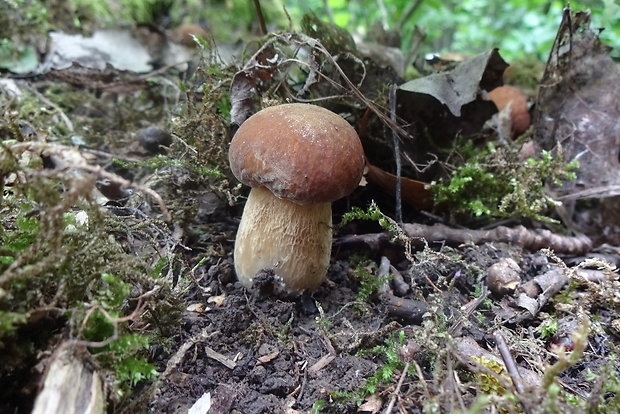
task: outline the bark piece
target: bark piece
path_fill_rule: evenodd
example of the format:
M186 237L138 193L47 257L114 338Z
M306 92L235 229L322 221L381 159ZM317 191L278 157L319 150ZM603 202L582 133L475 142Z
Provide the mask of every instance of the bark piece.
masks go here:
M63 344L54 354L48 368L42 390L37 397L32 414L104 414L105 400L103 393L103 385L100 375L95 369L86 352L80 350L69 344Z

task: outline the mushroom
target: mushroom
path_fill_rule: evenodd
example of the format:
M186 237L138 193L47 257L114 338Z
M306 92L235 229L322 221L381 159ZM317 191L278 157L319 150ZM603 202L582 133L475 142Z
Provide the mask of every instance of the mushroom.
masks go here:
M495 104L499 111L504 111L506 107L511 106L508 110L510 115L512 132L517 135L521 135L523 133L529 128L531 121L527 103L527 96L520 90L513 86L505 85L496 88L489 92L489 97Z
M262 270L270 270L282 284L279 290L286 294L296 294L308 289L316 289L325 278L330 259L332 235L332 222L331 203L351 193L360 183L365 162L362 145L356 132L343 118L324 108L307 104L294 103L275 106L263 109L246 120L235 134L230 144L229 159L232 172L240 181L252 187L246 203L236 237L234 253L235 270L240 281L246 288L251 288L255 275Z

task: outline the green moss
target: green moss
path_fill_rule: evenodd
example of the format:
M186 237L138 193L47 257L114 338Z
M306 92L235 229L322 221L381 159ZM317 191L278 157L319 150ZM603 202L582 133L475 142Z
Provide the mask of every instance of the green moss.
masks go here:
M180 314L180 308L170 290L169 281L150 276L152 272L161 273L162 266L153 250L129 254L113 235L140 233L141 240L149 240L145 230L103 210L92 198L95 180L84 172L44 169L40 166L39 145L51 150L55 145L4 140L0 154L0 175L11 178L11 186L5 186L0 210L0 331L1 362L11 361L17 367L44 351L52 338L62 332L77 340L95 342L89 348L107 378L114 379L108 386L119 394L126 394L138 381L152 379L155 374L154 366L147 361L145 351L152 338L168 334ZM150 329L135 331L129 325L130 319L133 324L140 321ZM36 325L42 314L51 321L43 326ZM141 311L126 319L136 308ZM152 268L148 263L156 263Z
M558 328L558 322L557 317L552 317L547 319L539 326L537 330L539 331L541 339L545 340L550 338L557 332Z
M359 301L367 301L373 294L377 293L379 289L391 280L393 276L389 274L379 277L372 274L367 268L367 266L359 266L353 270L354 274L360 283L358 292L355 297Z
M385 339L384 343L376 346L368 350L363 350L358 353L358 356L363 356L374 355L383 360L382 364L373 375L367 378L362 386L355 390L344 392L334 392L331 394L334 399L342 401L347 401L354 400L359 406L365 397L380 391L386 386L396 382L395 374L405 368L405 362L399 355L398 348L403 346L407 339L404 331L401 330L394 333Z
M366 210L355 206L353 206L349 212L345 213L342 217L341 223L338 225L341 227L354 220L368 220L375 221L384 229L391 232L396 232L396 225L384 215L379 209L377 205L373 202Z
M560 185L564 182L575 179L574 169L578 167L577 161L565 163L561 151L554 155L547 151L542 151L539 158L531 158L521 161L519 159L518 145L496 148L490 143L486 149L475 150L472 142L468 141L459 151L466 161L452 172L450 178L434 182L431 188L434 198L435 204L449 209L452 219L464 216L511 217L524 217L542 221L554 221L544 215L548 209L556 204L545 187L546 184Z

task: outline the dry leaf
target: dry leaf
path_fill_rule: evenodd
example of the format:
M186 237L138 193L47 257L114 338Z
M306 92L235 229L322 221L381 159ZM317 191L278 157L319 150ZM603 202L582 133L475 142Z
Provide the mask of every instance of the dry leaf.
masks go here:
M276 350L268 354L262 356L257 359L258 361L259 362L264 364L269 362L276 358L279 354L279 350L276 349Z
M382 408L383 402L379 396L380 395L376 393L369 396L362 405L359 406L357 412L369 412L373 414L378 412Z
M426 183L405 177L401 177L400 181L401 185L401 194L402 200L410 206L420 210L428 210L433 206L431 193ZM368 181L380 187L389 194L394 195L397 180L396 176L383 170L369 163L367 165L367 176Z
M186 310L190 312L204 313L205 311L205 309L204 304L200 303L194 303L196 304L191 304L188 306L187 306Z
M215 304L216 307L220 307L224 301L226 297L226 295L222 294L223 295L218 295L209 297L207 300L208 303L212 303Z

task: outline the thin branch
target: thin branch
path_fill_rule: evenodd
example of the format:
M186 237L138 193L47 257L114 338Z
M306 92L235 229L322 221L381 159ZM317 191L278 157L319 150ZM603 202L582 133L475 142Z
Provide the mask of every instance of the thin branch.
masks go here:
M45 104L53 108L60 116L70 132L74 132L74 126L72 122L65 113L61 110L59 106L58 106L43 95L35 88L29 84L26 84L27 88L40 100Z
M398 223L402 223L402 207L401 184L401 166L400 145L398 136L394 130L392 130L392 141L394 149L395 164L396 168L395 203L395 218ZM389 91L390 117L392 121L396 123L396 84L391 84Z
M268 33L264 17L260 3L260 0L253 0L254 5L256 10L257 16L259 20L259 25L263 36L267 34Z
M495 340L499 351L507 370L516 389L519 394L522 394L525 390L521 376L518 370L514 359L511 354L505 339L500 331L495 331L493 334Z

